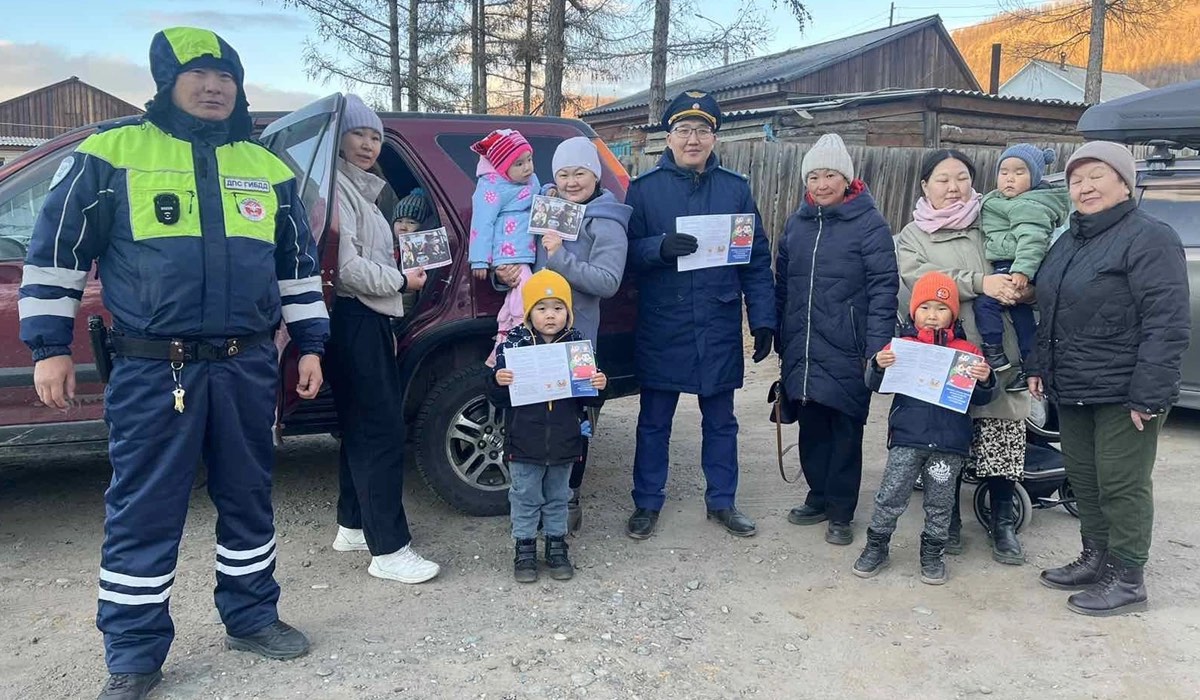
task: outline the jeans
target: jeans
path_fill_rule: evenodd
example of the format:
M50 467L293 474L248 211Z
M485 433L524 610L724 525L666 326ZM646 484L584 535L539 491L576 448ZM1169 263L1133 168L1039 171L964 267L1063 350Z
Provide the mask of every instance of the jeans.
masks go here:
M544 532L547 537L564 537L567 533L567 522L568 504L571 492L569 484L573 464L551 465L547 466L513 461L509 463L511 482L509 496L513 538L517 540L536 539L539 518Z
M1007 307L994 298L981 294L975 299L973 307L976 324L984 344L1002 346L1004 330L1003 315L1006 310L1009 314L1017 337L1019 351L1022 359L1027 358L1032 351L1036 338L1036 322L1032 304L1020 304ZM995 261L992 266L995 273L1004 274L1009 273L1012 261Z

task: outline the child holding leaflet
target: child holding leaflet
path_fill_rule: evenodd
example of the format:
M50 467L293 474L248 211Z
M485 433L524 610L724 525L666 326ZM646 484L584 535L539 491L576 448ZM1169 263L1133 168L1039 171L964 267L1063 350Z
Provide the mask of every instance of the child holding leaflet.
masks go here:
M575 398L511 407L508 387L515 382L514 372L506 367L505 350L533 345L581 341L583 337L573 326L572 291L564 277L550 270L543 270L529 277L520 292L524 311L524 323L511 330L497 351L495 369L489 398L495 406L508 407L504 455L511 474L510 499L513 537L515 541L514 577L517 582L534 582L538 579L537 538L539 518L545 535L545 558L551 577L557 580L569 580L574 572L565 538L567 534L568 502L571 496L569 481L573 464L583 454L582 407L600 403L600 397ZM598 371L591 377L591 386L601 392L607 385L606 375Z
M890 540L898 519L907 507L916 479L923 474L925 521L920 547L920 578L925 583L938 586L947 580L944 552L955 495L957 478L968 457L972 438L972 417L897 393L893 399L888 428L888 459L882 481L875 498L875 506L864 550L853 566L852 573L862 578L872 577L888 565ZM975 346L963 339L961 327L956 324L959 307L958 291L954 280L941 272L929 272L914 284L910 307L913 325L902 331L901 337L912 341L939 345L974 354L979 352ZM965 370L976 382L970 403L980 405L990 402L995 381L987 362L978 361ZM872 390L878 391L886 368L896 364L896 355L889 344L868 363L865 380Z

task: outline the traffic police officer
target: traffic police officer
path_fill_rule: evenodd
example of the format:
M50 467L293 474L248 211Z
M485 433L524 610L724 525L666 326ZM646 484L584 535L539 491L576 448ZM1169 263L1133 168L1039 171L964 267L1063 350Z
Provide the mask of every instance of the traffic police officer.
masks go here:
M157 92L144 117L117 124L86 139L60 166L35 226L20 288L21 339L34 351L36 391L47 405L63 408L74 395L75 377L70 353L74 320L93 260L98 259L105 306L113 315L114 368L105 395L113 476L106 494L106 519L99 580L97 625L103 633L110 677L100 698L142 699L157 682L175 631L167 608L191 489L201 457L208 469L208 490L217 510L215 602L227 631L227 645L273 658L293 658L308 651L305 636L277 618L279 587L273 576L276 551L271 498L272 436L279 373L273 335L282 317L301 354L298 394L312 399L321 385L320 357L329 331L315 250L293 171L254 141L238 53L212 31L179 27L158 32L151 42L150 61Z
M631 182L625 202L634 209L628 228L630 268L637 273L638 301L635 360L641 389L632 492L635 509L627 524L627 535L639 540L652 536L664 500L672 422L680 393L697 394L702 415L702 465L707 481L705 497L709 518L720 522L732 535L749 536L756 533L755 523L736 509L738 425L733 410L734 390L742 386L744 369L741 303L744 298L754 343L754 363L766 358L777 329L769 246L747 178L722 167L713 151L722 117L716 100L702 91L685 91L672 101L662 116L662 128L668 132L666 149L656 167ZM755 226L749 263L678 272L677 260L698 250L696 237L676 231L676 217L717 214L755 214Z

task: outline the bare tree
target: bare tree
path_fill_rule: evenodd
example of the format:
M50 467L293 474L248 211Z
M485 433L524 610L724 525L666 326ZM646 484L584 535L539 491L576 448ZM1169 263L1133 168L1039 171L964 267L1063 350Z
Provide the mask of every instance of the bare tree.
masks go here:
M308 76L323 82L335 80L352 89L368 89L394 110L404 109L406 92L408 109L449 109L462 104L461 78L456 75L459 55L455 48L459 30L451 11L456 0L411 0L403 6L396 0L279 0L283 5L305 11L316 26L315 36L306 39L303 56ZM406 21L400 23L402 6Z
M1135 36L1145 36L1189 0L1070 0L1034 8L1023 7L1018 0L1001 0L1002 13L1001 21L1013 27L1020 27L1026 39L1013 47L1015 55L1024 58L1061 58L1087 40L1088 44L1087 72L1084 101L1093 104L1099 102L1102 88L1105 35L1110 31Z
M653 123L654 116L662 113L665 108L666 75L671 4L670 0L655 0L653 39L651 57L651 74L649 104L649 120Z
M545 84L543 113L550 116L561 116L563 103L563 75L565 52L566 0L550 0L547 31Z

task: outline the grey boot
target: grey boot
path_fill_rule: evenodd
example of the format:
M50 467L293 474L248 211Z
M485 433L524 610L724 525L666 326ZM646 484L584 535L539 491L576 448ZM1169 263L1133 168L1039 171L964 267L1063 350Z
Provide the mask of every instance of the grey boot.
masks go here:
M944 558L945 542L941 540L934 540L922 532L920 546L920 578L923 583L934 585L942 585L947 581L948 577Z
M852 567L852 573L861 578L870 578L877 574L889 564L889 545L891 535L876 532L868 527L867 534L867 542L862 552Z

